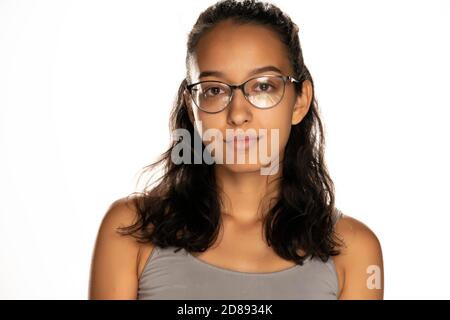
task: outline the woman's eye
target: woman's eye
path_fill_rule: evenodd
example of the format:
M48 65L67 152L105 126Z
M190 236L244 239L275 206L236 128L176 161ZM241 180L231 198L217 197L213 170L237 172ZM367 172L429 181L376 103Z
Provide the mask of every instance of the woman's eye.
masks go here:
M257 91L268 91L272 88L274 87L270 84L268 83L258 83L257 86Z
M221 88L219 87L211 87L207 89L206 89L204 93L206 94L204 95L210 96L214 96L218 94L220 94Z

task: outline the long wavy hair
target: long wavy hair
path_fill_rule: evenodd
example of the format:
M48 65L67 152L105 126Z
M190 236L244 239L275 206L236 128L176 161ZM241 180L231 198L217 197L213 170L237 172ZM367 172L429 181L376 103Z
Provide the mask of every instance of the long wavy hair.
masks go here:
M337 238L334 229L334 186L324 161L324 134L314 93L314 82L304 62L298 35L299 28L290 18L277 7L269 3L247 0L243 1L225 0L214 4L200 14L188 37L186 59L186 78L182 80L170 116L170 130L187 129L193 138L197 133L189 117L188 108L183 97L184 90L191 80L189 60L193 55L200 38L218 23L226 19L230 19L237 24L253 24L271 27L286 46L294 72L294 77L301 81L294 86L296 94L302 94L302 81L309 80L313 85L313 94L309 111L299 124L292 126L281 165L282 173L277 197L264 216L263 227L266 241L281 258L303 265L304 259L318 257L325 262L329 257L339 254L340 239ZM222 205L219 195L213 164L176 164L171 159L172 150L180 141L172 141L168 149L153 163L143 168L142 174L155 171L156 167L160 167L162 174L156 182L146 185L142 191L133 192L132 202L137 213L137 218L134 224L118 229L121 234L134 236L140 243L149 243L161 247L175 246L177 251L183 248L190 252L202 252L209 248L216 240L220 230ZM191 157L195 157L193 140L190 145ZM298 249L305 251L303 255L299 254Z

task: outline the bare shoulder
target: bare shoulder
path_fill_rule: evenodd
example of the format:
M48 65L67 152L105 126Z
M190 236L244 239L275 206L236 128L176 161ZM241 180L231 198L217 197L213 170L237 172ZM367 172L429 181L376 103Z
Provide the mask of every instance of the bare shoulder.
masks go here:
M345 244L342 251L343 255L358 253L358 250L368 249L372 250L381 251L381 245L379 240L377 236L366 224L359 220L348 215L343 214L337 223L335 228L337 236L341 238Z
M355 218L344 214L336 224L335 228L337 237L342 240L341 254L335 258L337 267L341 269L343 277L340 299L383 299L384 276L382 250L381 244L377 236L366 224Z
M130 225L136 221L137 217L137 212L134 204L131 198L125 197L116 200L110 204L103 218L102 225L106 223L106 224L110 224L118 226Z
M130 198L122 198L113 202L107 209L101 221L96 240L92 258L89 288L89 299L135 299L137 291L137 274L138 260L141 246L132 235L124 235L119 233L119 228L132 225L137 221L137 212Z
M112 202L107 209L102 219L99 230L98 236L107 237L114 239L121 240L120 242L124 245L128 245L130 249L139 250L139 244L133 236L120 234L120 228L133 225L138 219L137 211L131 198L125 197Z

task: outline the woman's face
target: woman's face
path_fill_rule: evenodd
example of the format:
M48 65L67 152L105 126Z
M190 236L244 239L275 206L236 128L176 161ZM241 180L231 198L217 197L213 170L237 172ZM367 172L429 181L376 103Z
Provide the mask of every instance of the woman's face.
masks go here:
M248 172L260 170L262 166L269 165L268 159L282 158L292 125L298 124L307 113L311 101L312 87L310 81L304 81L302 96L296 96L294 84L287 81L283 98L276 106L268 109L258 109L246 100L241 90L235 90L232 99L227 107L220 112L211 114L197 108L186 91L185 98L191 117L198 132L212 131L221 133L223 140L215 145L211 152L214 158L222 157L222 164L216 163L234 172ZM253 77L263 75L293 75L293 71L285 45L281 42L276 33L267 27L249 24L238 25L228 20L218 24L203 36L199 41L193 58L190 63L191 77L192 83L209 80L218 80L230 84L240 84ZM235 140L234 145L229 141L231 137L227 133L239 134L239 128L241 133L249 129L259 137L256 141L250 140L250 146L246 149L244 143L240 144ZM253 70L271 65L281 71L270 70L253 74ZM218 142L215 137L202 140L205 146L213 141ZM217 71L218 73L206 75L201 75L206 71ZM251 152L257 155L256 161L250 159ZM262 153L271 157L261 157ZM238 162L238 153L241 158ZM242 157L246 158L243 164Z

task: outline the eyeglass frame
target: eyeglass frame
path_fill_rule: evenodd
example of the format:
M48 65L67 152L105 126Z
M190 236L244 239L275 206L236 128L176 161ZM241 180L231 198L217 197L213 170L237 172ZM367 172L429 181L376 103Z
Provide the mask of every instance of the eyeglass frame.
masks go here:
M239 88L247 101L254 107L258 109L270 109L276 106L283 100L285 92L287 81L289 81L292 83L300 83L300 81L296 79L292 76L269 74L271 75L261 75L253 77L249 79L238 85L234 85L218 80L207 80L201 81L184 86L188 91L194 104L201 110L207 113L212 114L218 113L222 111L227 108L230 104L234 95L234 91ZM282 95L280 99L277 103L270 107L266 108L261 108L253 104L249 99L248 95L245 93L244 88L245 84L250 81L256 79L263 77L277 77L283 79L283 91ZM224 107L218 111L211 112L203 109L198 106L194 99L192 95L192 89L194 86L206 82L217 82L225 85L229 87L231 92L228 103Z

